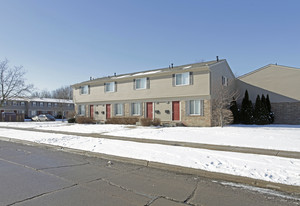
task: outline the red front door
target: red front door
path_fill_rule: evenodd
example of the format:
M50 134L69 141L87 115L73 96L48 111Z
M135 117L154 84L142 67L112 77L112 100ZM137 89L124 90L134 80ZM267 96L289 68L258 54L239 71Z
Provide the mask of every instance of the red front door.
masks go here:
M111 104L107 104L106 107L106 119L112 118L111 117Z
M153 119L153 106L152 102L147 102L147 118L152 119Z
M90 117L93 118L94 116L94 110L93 105L90 105Z
M172 120L175 121L176 121L180 120L180 106L179 101L173 101L172 104Z

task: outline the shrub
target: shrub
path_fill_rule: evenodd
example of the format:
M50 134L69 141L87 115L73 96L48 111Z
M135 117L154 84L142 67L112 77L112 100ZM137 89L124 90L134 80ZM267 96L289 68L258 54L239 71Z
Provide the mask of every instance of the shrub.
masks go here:
M136 125L136 122L139 122L139 118L137 117L113 117L109 119L107 119L105 123L108 124L119 124L132 125Z
M141 118L140 120L141 126L148 126L153 125L153 123L152 119L146 118Z
M154 118L153 122L152 123L153 126L160 126L161 124L161 122L159 118Z
M68 123L76 123L76 119L74 118L70 118L69 120L68 118Z
M89 117L79 116L80 117L76 117L75 121L80 124L95 124L95 120L93 120L93 119Z

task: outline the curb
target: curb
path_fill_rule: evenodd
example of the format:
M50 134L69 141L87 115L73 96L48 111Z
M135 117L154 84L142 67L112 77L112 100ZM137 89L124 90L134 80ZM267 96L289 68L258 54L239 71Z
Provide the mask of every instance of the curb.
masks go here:
M220 173L214 172L198 169L184 167L157 162L124 157L105 154L69 148L60 146L52 145L41 143L37 143L24 140L20 140L11 138L3 137L0 136L0 140L10 142L17 143L25 145L36 146L42 148L57 150L70 153L109 160L111 160L124 163L128 163L147 167L185 174L195 175L206 178L232 182L237 183L249 185L257 187L275 190L283 192L296 194L299 195L300 193L300 186L286 185L284 184L271 182L247 177L231 175L231 174Z

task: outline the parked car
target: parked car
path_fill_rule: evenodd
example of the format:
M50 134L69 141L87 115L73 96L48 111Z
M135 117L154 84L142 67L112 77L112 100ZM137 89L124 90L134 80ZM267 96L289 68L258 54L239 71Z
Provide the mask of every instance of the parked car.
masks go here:
M55 119L52 115L48 114L40 114L40 115L32 117L32 120L35 121L55 121Z

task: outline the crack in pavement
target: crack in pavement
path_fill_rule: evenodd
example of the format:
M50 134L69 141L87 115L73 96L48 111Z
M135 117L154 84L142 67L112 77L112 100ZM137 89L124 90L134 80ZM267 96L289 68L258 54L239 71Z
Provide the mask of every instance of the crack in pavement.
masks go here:
M10 206L20 203L30 200L40 197L44 195L52 194L53 193L67 189L77 186L78 185L77 183L66 187L65 187L58 189L52 191L39 194L31 197L25 198L25 199L14 202L7 205L5 206Z
M194 196L197 189L198 187L199 181L197 178L197 182L195 188L192 192L187 198L187 199L182 202L186 203L190 203L189 202L193 197Z
M52 167L42 168L36 169L37 171L50 169L63 168L72 167L77 166L81 166L91 164L88 162L86 163L79 164L65 165Z

